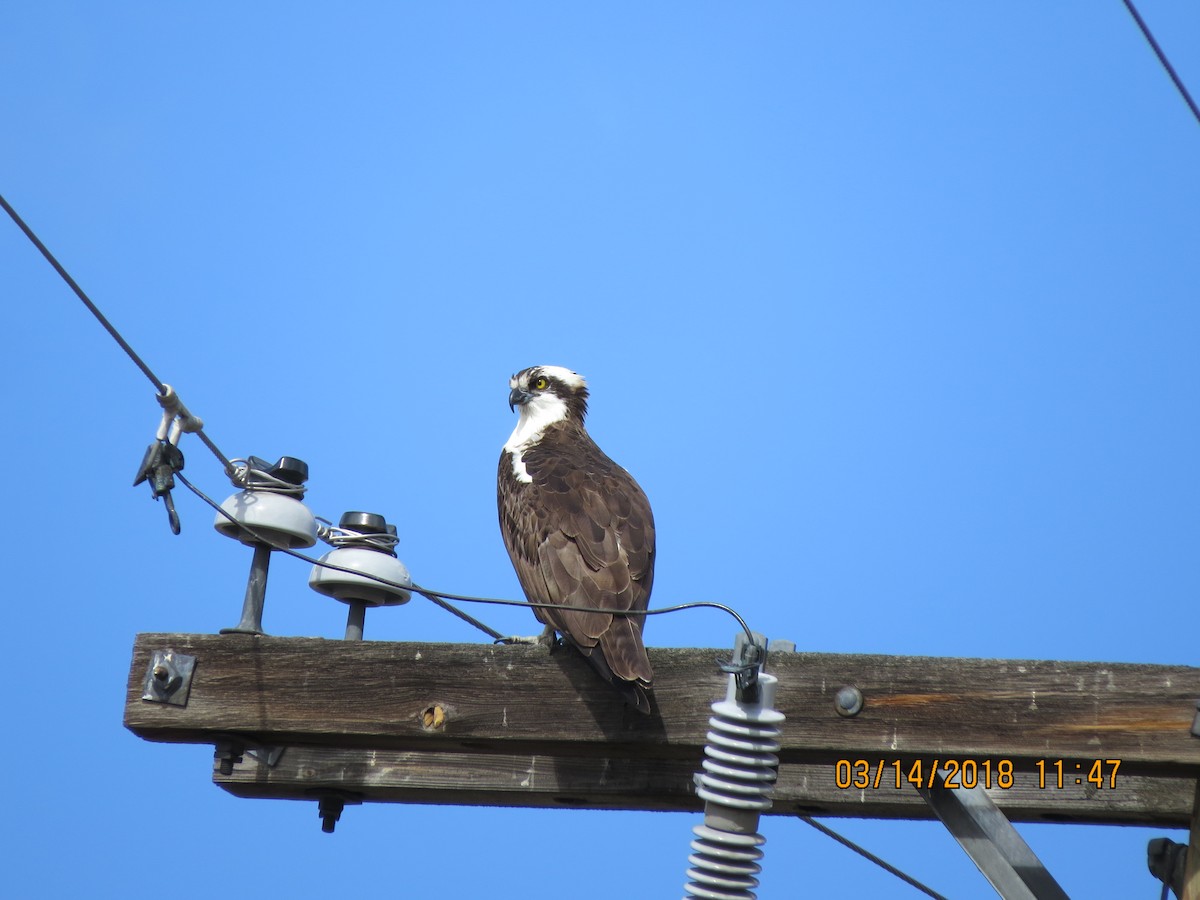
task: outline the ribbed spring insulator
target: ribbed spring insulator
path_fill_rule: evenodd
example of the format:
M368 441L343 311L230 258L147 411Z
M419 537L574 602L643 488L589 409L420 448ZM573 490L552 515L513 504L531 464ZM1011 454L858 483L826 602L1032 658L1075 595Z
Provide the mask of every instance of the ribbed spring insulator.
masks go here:
M726 699L713 704L702 772L696 776L697 794L706 801L706 823L694 829L693 853L689 858L687 895L705 900L754 900L763 837L756 832L758 815L771 807L771 795L777 775L780 726L785 716L772 707L776 681L771 675L761 674L762 704L739 703L732 681ZM729 828L714 826L727 823Z
M685 889L690 897L697 897L706 900L752 900L757 896L750 890L758 885L757 874L762 870L757 861L764 855L758 847L766 840L757 833L749 835L732 833L699 825L692 830L696 837L691 843L693 854L687 858L691 866L687 873L689 881Z

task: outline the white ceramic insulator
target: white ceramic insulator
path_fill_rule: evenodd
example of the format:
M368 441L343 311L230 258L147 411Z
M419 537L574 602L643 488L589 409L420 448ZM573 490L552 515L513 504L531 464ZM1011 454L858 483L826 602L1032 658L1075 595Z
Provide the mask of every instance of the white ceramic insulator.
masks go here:
M759 847L765 840L760 834L745 835L718 830L702 825L694 827L695 838L691 843L692 854L687 858L692 867L687 872L689 883L686 888L689 896L712 900L738 900L757 896L750 890L758 885L757 875L762 870L758 862L763 855Z
M267 491L257 491L247 489L232 495L221 504L221 509L236 521L237 526L221 513L216 514L214 526L219 532L249 545L257 544L259 540L237 525L243 525L251 529L271 546L292 549L312 547L317 541L317 527L314 515L301 501L283 494Z
M389 554L362 547L341 547L333 550L321 557L320 561L355 570L355 574L315 565L308 579L309 586L318 592L347 603L358 601L372 606L404 604L410 600L411 592L405 587L411 587L410 573L402 562ZM367 575L385 579L403 587L386 585L367 577Z
M756 832L759 814L771 807L771 795L777 775L780 726L785 716L773 708L777 679L764 673L760 677L760 702L751 705L737 700L735 677L731 675L725 700L713 704L702 772L696 776L697 794L706 801L704 825L695 827L686 896L706 900L754 900L762 852L759 847L766 840Z

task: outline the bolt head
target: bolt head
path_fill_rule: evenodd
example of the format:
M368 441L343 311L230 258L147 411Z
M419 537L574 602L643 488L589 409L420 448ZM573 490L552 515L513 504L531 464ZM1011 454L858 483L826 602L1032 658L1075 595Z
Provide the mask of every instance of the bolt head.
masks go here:
M858 714L863 708L863 696L860 690L852 686L843 686L837 693L835 699L835 708L838 714L844 717L852 717Z

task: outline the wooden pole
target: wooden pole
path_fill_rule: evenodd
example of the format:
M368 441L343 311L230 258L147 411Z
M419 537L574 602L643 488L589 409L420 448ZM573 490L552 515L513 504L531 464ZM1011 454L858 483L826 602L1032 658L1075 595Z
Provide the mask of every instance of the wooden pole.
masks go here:
M1190 834L1184 876L1182 900L1200 900L1200 782L1198 782L1194 800L1190 826Z
M710 702L724 695L724 676L715 665L721 649L654 648L649 652L656 672L654 716L630 711L574 651L525 646L338 641L241 635L143 634L134 643L125 725L148 741L231 743L233 751L216 783L241 796L310 798L335 789L367 800L644 809L700 809L691 784L705 744ZM913 782L952 768L955 779L984 784L997 805L1015 820L1138 823L1182 827L1191 821L1200 744L1187 733L1200 691L1200 669L1178 666L791 653L770 655L766 668L780 679L779 706L785 715L775 813L926 818L930 816ZM186 707L141 698L152 652L167 649L196 658ZM838 716L834 697L846 685L862 692L864 708L855 716ZM243 752L257 744L276 749L276 765Z

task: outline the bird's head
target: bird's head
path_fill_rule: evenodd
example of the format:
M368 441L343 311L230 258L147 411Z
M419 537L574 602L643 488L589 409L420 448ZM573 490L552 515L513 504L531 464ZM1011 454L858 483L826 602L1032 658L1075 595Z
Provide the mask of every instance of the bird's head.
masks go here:
M521 417L535 420L544 425L570 418L582 423L587 411L588 388L585 378L577 373L562 367L545 365L529 367L510 377L509 409L520 407Z

